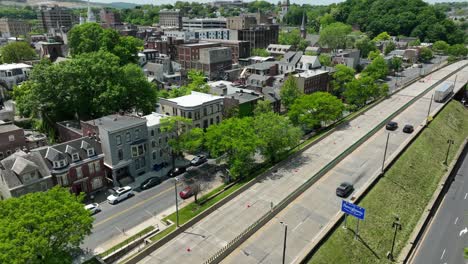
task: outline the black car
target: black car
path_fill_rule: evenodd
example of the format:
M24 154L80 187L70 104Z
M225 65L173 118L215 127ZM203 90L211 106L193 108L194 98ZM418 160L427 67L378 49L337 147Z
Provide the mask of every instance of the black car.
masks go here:
M144 190L155 186L161 183L161 182L160 178L156 177L150 177L141 183L140 188Z
M408 124L404 126L403 131L405 133L412 133L414 130L413 126Z
M351 194L353 192L354 188L352 184L347 182L343 182L337 187L336 191L336 195L340 197L345 198Z
M394 131L395 130L398 128L398 123L393 121L391 121L387 123L386 128L388 130Z
M182 174L186 172L186 168L184 167L177 167L179 168L174 168L169 171L167 175L169 177L174 177Z
M198 155L194 157L190 162L191 165L193 166L197 166L202 164L206 162L207 162L207 160L206 156L202 155Z

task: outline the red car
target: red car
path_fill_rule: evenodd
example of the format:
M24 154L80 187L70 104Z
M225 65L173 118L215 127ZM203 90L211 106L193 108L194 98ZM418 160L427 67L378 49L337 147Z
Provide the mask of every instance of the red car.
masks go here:
M183 199L187 199L194 195L194 192L190 186L188 186L183 189L185 190L182 190L179 194L179 196Z

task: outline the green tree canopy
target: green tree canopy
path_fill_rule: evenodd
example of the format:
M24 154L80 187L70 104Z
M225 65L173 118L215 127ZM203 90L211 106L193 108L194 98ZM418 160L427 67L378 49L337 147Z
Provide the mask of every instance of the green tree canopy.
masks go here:
M122 36L116 31L112 29L105 29L96 23L84 23L86 24L74 26L69 33L69 41L70 51L73 56L85 53L95 52L102 50L112 53L120 58L122 65L129 63L136 63L138 60L137 52L143 48L143 42L140 40L130 36Z
M318 58L319 58L319 61L322 66L326 66L328 67L332 66L331 56L328 54L320 54Z
M175 89L173 89L166 93L165 94L161 93L160 96L164 98L174 98L191 94L192 91L195 91L205 93L209 93L210 89L210 88L206 81L206 78L203 72L191 69L192 70L189 70L187 74L188 84Z
M457 44L450 46L447 50L449 55L456 57L468 56L468 49L465 45L461 44Z
M297 85L296 79L291 75L290 74L281 88L280 92L281 100L282 104L288 109L294 102L294 101L302 95L302 93L299 89Z
M254 48L256 49L252 49L252 56L256 56L265 57L271 56L270 55L266 49L258 48Z
M374 37L373 41L377 42L378 41L383 41L390 40L391 36L386 32L382 32L379 34L375 37Z
M347 103L360 107L365 105L368 100L372 98L376 98L386 94L388 91L388 85L380 85L376 84L373 78L364 75L360 78L352 81L348 83L345 91L343 94L345 99Z
M254 123L255 130L258 136L261 140L261 144L259 146L260 153L269 161L273 162L278 161L279 155L298 144L302 134L301 129L292 125L290 121L286 118L270 111L270 112L265 113L255 116Z
M403 60L399 57L394 57L389 60L388 65L389 69L396 71L400 71L402 68Z
M429 48L425 47L424 47L420 49L419 57L422 62L426 62L430 61L433 57L433 53L432 52Z
M372 77L374 80L383 79L388 75L388 66L385 60L382 56L377 56L379 57L374 58L370 64L364 69L363 74Z
M334 121L341 117L344 107L343 103L336 97L326 92L316 92L309 95L305 95L299 98L292 106L288 114L293 124L303 127L306 130L322 125L323 122L329 122Z
M17 198L0 201L0 262L16 264L31 263L44 263L59 264L72 262L72 256L87 235L91 234L93 219L81 202L83 196L74 196L66 188L56 187L46 192L31 193Z
M16 63L24 61L29 60L35 59L37 56L35 51L31 47L28 43L21 41L15 41L17 42L13 42L9 43L1 48L0 49L0 62L3 61L3 63Z
M445 54L448 52L449 46L445 41L439 40L434 43L432 49L433 47L433 50L440 53Z
M294 29L290 32L281 31L279 35L279 44L286 45L291 45L295 46L298 50L303 50L307 47L308 43L305 39L302 38L301 33L299 29Z
M385 44L384 54L387 55L392 51L396 49L396 44L393 42L389 42L389 44L388 42L386 46Z
M346 65L339 64L335 66L335 71L333 74L332 87L333 85L333 91L336 96L340 97L344 91L347 84L353 80L354 80L355 70L352 68L346 66Z
M356 48L360 50L360 54L362 58L367 58L367 57L371 51L376 51L377 49L376 45L375 47L375 42L369 39L370 38L366 35L364 35L356 40L354 45L355 45Z
M331 14L327 13L321 17L319 18L319 22L321 27L325 27L337 21L335 19Z
M339 22L335 22L327 26L320 31L320 35L319 42L321 45L325 45L332 49L346 48L347 42L347 35L352 32L352 27L343 23Z
M254 109L254 116L257 116L261 114L272 112L272 106L270 101L266 100L262 100L258 101Z
M376 58L381 56L381 55L380 51L376 50L372 51L370 51L368 55L368 59L373 60Z
M230 174L235 178L246 176L250 171L253 165L254 160L253 157L257 148L262 142L256 133L254 126L252 125L254 121L251 117L246 117L242 118L231 118L224 120L219 124L208 127L205 136L205 144L212 156L225 160L230 170Z
M42 62L34 67L30 75L30 79L14 89L13 95L16 101L19 113L24 116L37 116L41 114L46 122L53 126L58 121L73 119L87 120L120 111L134 111L148 113L154 110L156 102L156 89L146 78L141 70L137 65L131 64L120 66L118 57L107 52L101 51L90 53L85 53L63 62L53 64L46 62Z

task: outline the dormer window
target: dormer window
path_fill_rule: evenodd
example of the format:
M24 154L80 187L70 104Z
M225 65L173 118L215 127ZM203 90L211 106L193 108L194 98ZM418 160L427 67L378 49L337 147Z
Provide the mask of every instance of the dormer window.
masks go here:
M65 159L61 160L55 161L53 163L53 168L55 169L59 169L64 167L68 164L67 163Z
M72 161L75 162L79 160L80 160L79 154L77 153L73 153L72 156Z
M89 148L91 149L87 149L87 155L90 156L94 156L95 155L94 148Z

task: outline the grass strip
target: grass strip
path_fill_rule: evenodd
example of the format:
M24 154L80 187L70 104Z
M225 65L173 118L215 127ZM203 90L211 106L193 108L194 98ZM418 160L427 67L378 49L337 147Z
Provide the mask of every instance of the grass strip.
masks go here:
M458 102L452 100L419 136L361 201L359 205L366 208L366 219L360 223L359 230L361 240L354 240L354 231L356 227L356 219L348 216L348 229L337 228L312 257L309 262L310 264L327 263L391 263L386 257L386 253L391 249L393 236L392 224L394 219L394 215L398 215L402 224L402 230L398 232L395 247L394 256L397 256L405 245L437 187L441 177L447 172L447 167L443 164L447 150L447 139L454 139L454 146L449 154L449 161L453 160L456 151L468 134L468 111Z
M156 228L153 226L148 226L148 227L139 232L132 236L117 244L99 255L99 256L103 258L104 257L111 254L112 253L122 247L150 232L154 230Z

